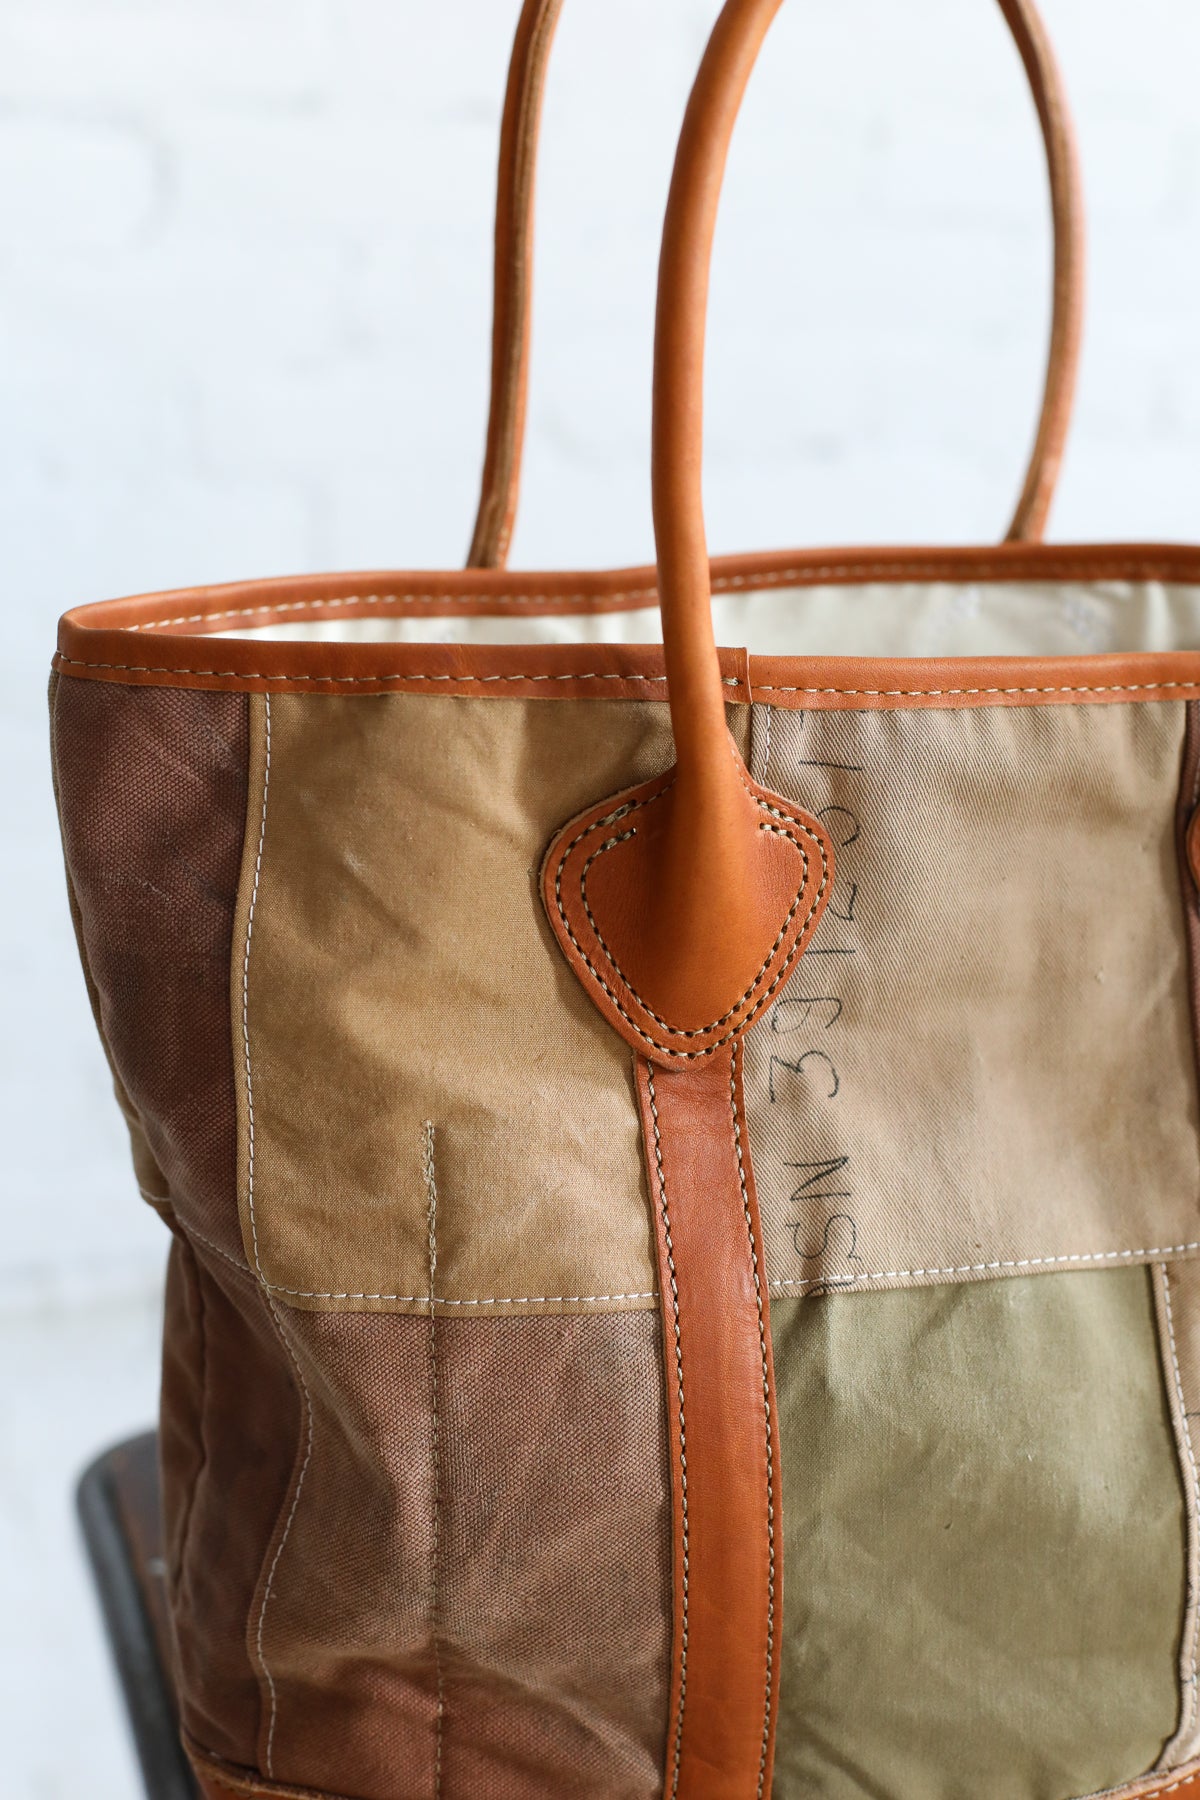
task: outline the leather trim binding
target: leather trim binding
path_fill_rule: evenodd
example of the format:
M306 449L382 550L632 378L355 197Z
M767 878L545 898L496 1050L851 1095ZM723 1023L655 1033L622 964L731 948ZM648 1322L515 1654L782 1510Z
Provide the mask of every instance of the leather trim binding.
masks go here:
M1191 699L1187 706L1179 791L1176 813L1176 837L1181 896L1188 955L1189 995L1198 1077L1200 1073L1200 702Z
M1193 1761L1183 1767L1167 1773L1159 1773L1139 1779L1125 1785L1087 1796L1085 1800L1165 1800L1168 1795L1174 1800L1200 1800L1200 1763Z
M636 1071L660 1275L673 1498L673 1661L664 1791L667 1800L758 1800L770 1792L778 1692L778 1627L782 1606L782 1540L777 1528L778 1432L761 1226L744 1136L740 1046L735 1040L706 1059L664 1072L639 1056Z
M477 646L214 639L210 634L233 628L351 617L567 615L654 607L658 595L653 568L603 572L513 574L491 571L304 576L140 596L79 607L63 615L54 667L63 675L122 683L252 691L451 693L499 698L663 698L667 695L661 647L610 645ZM1200 651L1070 658L904 659L749 657L753 697L783 707L876 709L1088 703L1200 698ZM785 553L714 559L712 587L718 594L849 583L1154 581L1200 585L1200 549L1177 546L1012 546L962 550L894 549ZM722 679L741 699L747 660L740 651L721 651Z

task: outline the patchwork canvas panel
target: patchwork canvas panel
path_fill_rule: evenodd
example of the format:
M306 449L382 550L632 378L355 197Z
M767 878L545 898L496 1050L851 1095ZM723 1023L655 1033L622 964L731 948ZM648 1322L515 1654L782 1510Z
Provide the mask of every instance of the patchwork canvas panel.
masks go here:
M247 770L247 697L167 688L135 688L58 678L52 692L52 740L66 863L81 952L98 1021L131 1129L138 1180L148 1198L165 1204L193 1230L229 1251L241 1249L231 1200L237 1174L234 1075L228 1015L234 912L243 857Z
M835 1294L774 1302L772 1320L780 1415L786 1595L774 1800L862 1800L863 1794L941 1800L986 1793L989 1800L1072 1800L1120 1785L1155 1766L1181 1717L1177 1661L1187 1583L1185 1509L1164 1386L1149 1269L1127 1268L849 1296Z
M774 1293L938 1283L1194 1255L1200 1245L1200 1153L1186 945L1174 833L1185 709L1174 704L872 713L805 713L755 707L752 773L824 819L838 848L836 889L794 980L746 1044L746 1085L749 1130Z
M1184 933L1173 834L1185 708L1149 704L837 714L753 709L752 772L824 818L840 848L837 890L795 980L746 1041L747 1106L773 1293L904 1285L1188 1257L1200 1251L1200 1156ZM308 1308L415 1310L424 1304L424 1189L418 1149L423 1120L435 1122L441 1147L444 1235L437 1304L459 1310L651 1309L656 1302L648 1214L628 1055L573 982L552 945L534 886L550 834L583 805L665 768L671 755L666 709L656 704L252 696L250 797L234 955L243 1234L249 1259L280 1302ZM729 708L744 750L751 709Z
M662 705L206 695L58 682L54 700L65 837L84 957L151 1191L192 1233L195 1259L176 1253L168 1302L163 1476L185 1724L207 1749L280 1780L387 1800L399 1765L486 1800L575 1792L649 1800L661 1789L669 1654L669 1506L649 1213L628 1058L561 964L536 900L537 866L549 835L576 809L667 766L672 748ZM986 1784L997 1800L1076 1800L1197 1754L1199 1306L1197 1116L1186 959L1173 835L1185 709L1157 704L921 714L814 714L730 707L731 726L756 775L823 816L841 850L837 891L795 984L748 1039L746 1098L772 1281L786 1566L776 1800L860 1800L864 1792L953 1800Z
M670 1512L657 1315L477 1318L358 1315L307 1311L282 1315L304 1387L306 1458L268 1603L252 1624L267 1682L258 1764L281 1782L374 1800L394 1800L401 1769L407 1794L442 1792L479 1800L652 1799L661 1792L669 1669Z
M601 794L641 781L669 766L672 750L667 709L647 703L487 702L404 696L348 699L287 695L252 699L249 819L237 932L235 1029L241 1110L243 1231L250 1261L280 1301L303 1308L414 1311L426 1305L426 1187L420 1152L425 1120L437 1128L440 1231L438 1305L473 1312L653 1309L655 1301L650 1215L629 1053L582 992L555 946L536 891L541 857L554 830Z

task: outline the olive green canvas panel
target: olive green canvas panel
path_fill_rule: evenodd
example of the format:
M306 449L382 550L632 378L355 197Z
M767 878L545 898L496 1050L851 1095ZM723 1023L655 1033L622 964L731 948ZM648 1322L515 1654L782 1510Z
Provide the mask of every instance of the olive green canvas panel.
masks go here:
M1184 1500L1164 1381L1150 1270L1132 1268L773 1302L772 1323L780 1416L786 1583L775 1800L1069 1800L1123 1784L1154 1766L1178 1726L1180 1707L1178 1660L1186 1590Z

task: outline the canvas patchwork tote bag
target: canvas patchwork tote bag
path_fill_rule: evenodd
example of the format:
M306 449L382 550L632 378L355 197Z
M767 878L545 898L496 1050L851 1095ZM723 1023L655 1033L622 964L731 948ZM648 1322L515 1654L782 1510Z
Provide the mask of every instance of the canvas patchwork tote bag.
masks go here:
M480 519L467 572L300 577L84 606L63 618L51 689L56 782L78 943L145 1197L171 1229L160 1437L167 1566L182 1726L204 1795L365 1800L1065 1800L1199 1795L1197 1424L1200 1408L1200 1142L1195 1045L1200 909L1200 549L1040 544L1068 416L1078 338L1081 244L1076 168L1057 74L1030 0L1000 0L1032 81L1050 162L1056 240L1054 325L1042 422L1014 525L1000 548L707 556L701 509L701 394L706 282L722 167L745 83L779 0L727 0L687 109L667 211L659 288L653 427L654 569L507 574L524 411L534 133L557 0L527 0L513 60L501 153L492 413Z

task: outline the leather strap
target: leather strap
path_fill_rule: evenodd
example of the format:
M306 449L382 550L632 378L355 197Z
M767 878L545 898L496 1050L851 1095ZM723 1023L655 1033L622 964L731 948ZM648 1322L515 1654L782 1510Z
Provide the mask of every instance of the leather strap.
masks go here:
M538 135L547 67L563 0L524 0L511 58L501 132L495 228L491 392L481 496L467 566L479 568L505 567L517 508L524 436L530 341L533 264L533 208ZM1035 0L998 0L1028 75L1047 155L1054 238L1053 301L1050 344L1039 424L1023 487L1005 538L1011 541L1041 540L1059 473L1073 401L1081 334L1084 282L1084 232L1082 190L1074 133L1058 66Z
M761 1227L744 1134L740 1044L736 1041L718 1053L665 1075L642 1057L635 1066L654 1222L663 1325L673 1502L673 1658L664 1783L664 1800L759 1800L771 1790L779 1669L778 1627L782 1606L782 1545L778 1522L778 1430Z

